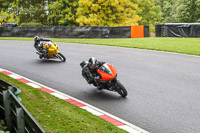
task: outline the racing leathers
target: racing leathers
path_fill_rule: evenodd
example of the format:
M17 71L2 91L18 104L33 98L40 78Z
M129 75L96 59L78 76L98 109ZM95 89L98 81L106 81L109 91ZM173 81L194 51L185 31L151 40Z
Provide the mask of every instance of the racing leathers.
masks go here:
M34 46L39 53L41 59L42 58L44 57L43 44L44 46L43 42L39 42L42 41L50 41L52 40L41 38L40 39L38 36L34 37Z
M90 84L94 83L92 84L96 83L93 81L98 80L102 77L101 76L97 71L105 62L101 61L102 62L97 61L96 66L92 68L88 65L90 64L86 64L83 68L82 74L85 79L86 77L87 82Z

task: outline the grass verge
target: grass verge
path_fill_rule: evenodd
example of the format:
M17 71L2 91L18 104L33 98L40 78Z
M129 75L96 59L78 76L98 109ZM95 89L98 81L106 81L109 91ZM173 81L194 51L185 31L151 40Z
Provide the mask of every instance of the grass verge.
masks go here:
M15 86L19 88L22 92L19 96L22 100L22 104L26 107L33 116L39 123L44 129L46 132L51 133L58 133L56 132L63 133L65 132L72 133L86 132L91 133L109 133L113 132L118 133L122 133L127 132L123 130L92 114L80 108L65 101L55 97L47 93L29 86L21 82L11 78L8 76L1 73L0 74L0 79L2 79Z
M133 38L119 39L68 39L54 38L50 38L54 41L57 42L76 43L90 44L101 45L114 46L132 48L146 49L153 50L164 51L180 53L195 55L200 55L200 38L153 38L149 37L151 38L137 38L131 39ZM13 37L0 37L0 40L18 40L29 41L33 41L33 38Z
M5 121L0 119L0 131L6 131L7 128L5 124Z

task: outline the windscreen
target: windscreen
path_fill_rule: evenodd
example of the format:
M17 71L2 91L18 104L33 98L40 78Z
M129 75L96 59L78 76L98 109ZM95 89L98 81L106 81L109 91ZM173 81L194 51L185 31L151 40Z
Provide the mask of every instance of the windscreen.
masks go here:
M111 75L112 75L112 73L110 69L107 64L103 64L99 69L99 70L107 73Z

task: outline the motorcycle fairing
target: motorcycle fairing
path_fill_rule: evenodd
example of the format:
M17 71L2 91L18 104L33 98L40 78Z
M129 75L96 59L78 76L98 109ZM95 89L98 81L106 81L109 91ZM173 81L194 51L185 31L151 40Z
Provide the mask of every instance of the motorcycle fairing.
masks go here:
M48 56L50 57L54 55L54 54L58 54L59 53L57 44L55 43L52 45L45 44L43 47L43 49L48 49Z
M116 77L117 73L116 68L113 66L107 63L103 64L97 71L101 76L101 79L99 80L107 80L105 81L110 80Z

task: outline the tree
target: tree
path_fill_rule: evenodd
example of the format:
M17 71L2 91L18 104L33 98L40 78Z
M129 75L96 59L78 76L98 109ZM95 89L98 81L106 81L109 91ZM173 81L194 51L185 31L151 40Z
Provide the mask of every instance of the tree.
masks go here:
M4 10L1 10L0 15L0 25L2 25L7 22L8 18L9 18L9 14L8 13L3 11Z
M144 25L152 25L157 24L161 22L162 15L160 6L156 5L155 6L155 1L153 0L132 0L132 2L138 4L138 9L139 7L137 14L143 18L139 21L139 24Z
M161 20L165 23L174 22L176 22L177 6L178 8L177 0L158 0L157 3L161 8L162 14L162 16L163 20Z
M7 23L19 23L20 20L19 17L16 16L15 13L11 13L13 14L10 14L9 19L8 17Z
M20 23L38 22L43 23L41 24L46 25L48 23L47 20L47 9L46 9L48 2L47 0L16 0L16 1L12 3L12 9L14 13L15 11L15 15L19 17L20 19Z
M15 13L14 12L10 13L7 11L5 11L1 10L0 13L0 25L2 25L6 23L19 23L19 17L15 16Z
M136 13L138 6L137 4L133 4L130 0L79 0L79 6L77 10L77 15L78 17L76 21L80 25L86 25L109 26L124 26L137 25L139 20L141 20L141 16L140 18Z
M177 5L177 14L176 12L175 16L178 22L183 22L190 23L199 22L200 18L200 0L178 0L177 3L178 7Z
M6 23L17 23L19 22L19 18L15 16L15 14L13 12L11 7L13 2L15 1L13 0L5 0L7 1L3 0L0 0L0 9L1 7L0 16L0 25L2 25Z
M49 6L48 10L49 10L49 21L52 25L56 25L67 26L65 25L75 26L77 25L76 20L77 17L76 14L78 6L78 0L62 0L58 1L55 1L50 3Z
M162 12L163 22L166 23L174 23L172 22L179 23L181 22L184 23L200 22L200 13L199 15L200 9L200 0L158 0L157 3L157 4L161 6Z
M7 1L3 0L0 0L0 7L1 11L4 10L2 11L7 11L10 6L11 6L11 3L15 0L5 0Z

